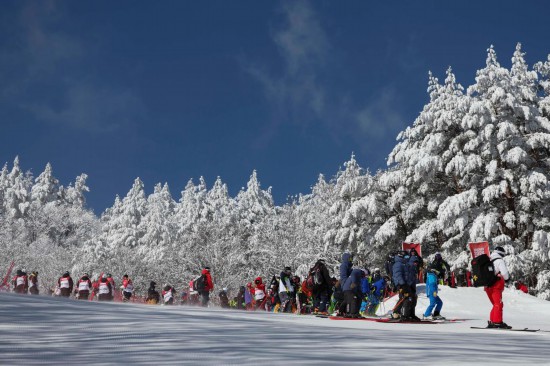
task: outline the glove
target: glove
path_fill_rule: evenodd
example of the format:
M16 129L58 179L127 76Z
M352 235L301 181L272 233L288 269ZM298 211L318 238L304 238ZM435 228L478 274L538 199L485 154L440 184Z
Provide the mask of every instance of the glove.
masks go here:
M436 291L434 291L433 294L434 297L437 297L438 295Z

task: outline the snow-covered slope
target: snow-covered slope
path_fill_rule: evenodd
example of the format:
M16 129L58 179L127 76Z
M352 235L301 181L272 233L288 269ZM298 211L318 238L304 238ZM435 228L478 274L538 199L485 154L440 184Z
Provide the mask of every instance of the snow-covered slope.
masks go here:
M441 324L389 324L361 321L337 321L308 316L181 307L153 306L113 303L81 302L49 297L18 296L13 294L0 294L0 364L13 365L57 364L186 364L199 365L226 364L249 365L282 365L309 364L313 365L360 364L372 363L393 365L398 364L550 364L550 333L530 333L487 330L472 330L469 326L484 326L490 310L489 302L482 289L466 288L453 289L442 287L440 293L445 303L442 313L448 317L466 319L463 323ZM550 330L550 303L521 293L506 290L505 295L505 321L514 326ZM427 299L420 295L417 315L426 308ZM389 309L393 300L384 305Z

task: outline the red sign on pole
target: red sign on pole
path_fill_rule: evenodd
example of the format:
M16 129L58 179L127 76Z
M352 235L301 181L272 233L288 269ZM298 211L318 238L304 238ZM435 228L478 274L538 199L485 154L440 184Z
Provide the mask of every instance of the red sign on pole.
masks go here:
M476 243L469 243L469 249L473 258L475 258L478 256L482 254L490 255L489 247L489 243L487 242L478 242Z
M421 244L419 243L411 243L403 242L402 245L402 249L408 252L410 252L411 249L415 249L419 256L422 257L421 246Z

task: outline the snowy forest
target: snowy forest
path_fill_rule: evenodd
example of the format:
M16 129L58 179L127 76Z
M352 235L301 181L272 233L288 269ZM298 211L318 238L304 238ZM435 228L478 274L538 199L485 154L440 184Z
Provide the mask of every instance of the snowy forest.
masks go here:
M318 258L324 257L335 272L342 250L355 252L358 266L382 267L388 253L398 249L403 241L421 243L424 256L429 257L440 251L454 269L468 267L470 257L467 247L468 242L486 241L503 246L511 254L505 258L514 280L523 280L539 298L550 300L550 66L550 59L529 66L518 43L509 69L500 65L493 47L488 49L485 67L477 71L474 84L464 89L457 81L450 67L442 83L430 72L427 89L429 100L415 120L397 136L397 143L387 158L387 168L374 172L362 168L353 155L331 178L320 176L308 193L297 195L280 207L274 204L270 188L262 188L256 171L252 172L246 187L232 198L220 177L213 183L200 178L188 181L178 197L174 197L167 184L157 184L150 195L146 195L143 182L137 177L125 197L115 197L114 204L98 217L86 206L87 174L82 174L65 187L56 179L49 163L37 178L22 169L18 157L11 165L5 164L0 174L0 269L4 271L13 259L17 268L39 271L40 287L49 289L63 272L69 270L75 278L85 271L93 275L108 271L118 278L127 273L133 278L138 292L144 292L152 279L160 284L169 283L180 289L198 274L202 266L210 266L216 287L234 289L259 275L270 278L288 265L302 277Z

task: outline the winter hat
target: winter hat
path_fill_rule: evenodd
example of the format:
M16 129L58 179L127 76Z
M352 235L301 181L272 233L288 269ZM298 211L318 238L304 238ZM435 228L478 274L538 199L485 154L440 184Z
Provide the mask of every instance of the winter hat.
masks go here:
M435 255L435 260L441 260L442 258L442 256L440 252L436 252Z
M22 272L19 268L16 273L17 276L21 276L22 274Z
M495 248L494 252L502 256L503 257L508 255L504 248L500 246L499 246Z
M150 287L155 287L156 285L157 284L153 281L150 282Z
M68 271L64 273L63 276L63 277L67 277L71 275L70 274Z
M286 266L284 269L285 272L291 272L291 267L290 266Z

